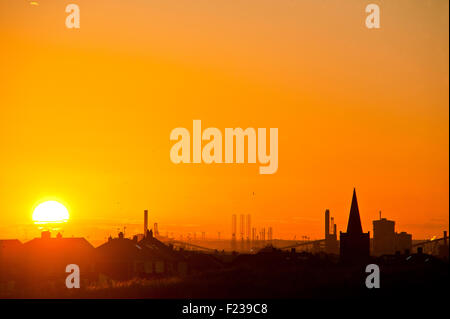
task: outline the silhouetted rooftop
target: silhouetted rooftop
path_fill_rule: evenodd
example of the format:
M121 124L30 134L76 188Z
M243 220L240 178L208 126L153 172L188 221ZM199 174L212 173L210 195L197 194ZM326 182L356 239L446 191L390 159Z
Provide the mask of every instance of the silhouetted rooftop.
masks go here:
M0 240L0 249L10 249L17 248L23 245L22 244L18 239L8 239L6 240Z

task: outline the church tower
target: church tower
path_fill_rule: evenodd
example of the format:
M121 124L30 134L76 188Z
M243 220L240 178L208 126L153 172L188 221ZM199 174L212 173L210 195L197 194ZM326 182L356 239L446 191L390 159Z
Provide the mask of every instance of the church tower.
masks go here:
M366 233L363 233L357 200L356 194L356 190L354 188L347 229L347 233L340 232L340 257L342 261L347 262L354 262L363 261L369 258L370 252L370 232Z

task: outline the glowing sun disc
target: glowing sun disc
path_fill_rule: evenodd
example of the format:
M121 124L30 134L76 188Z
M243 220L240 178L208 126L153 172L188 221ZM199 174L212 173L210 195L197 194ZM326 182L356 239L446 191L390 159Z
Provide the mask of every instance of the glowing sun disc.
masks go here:
M66 222L69 218L69 213L66 207L62 204L56 201L47 201L38 205L34 210L32 217L33 221L38 224L53 223L61 223Z

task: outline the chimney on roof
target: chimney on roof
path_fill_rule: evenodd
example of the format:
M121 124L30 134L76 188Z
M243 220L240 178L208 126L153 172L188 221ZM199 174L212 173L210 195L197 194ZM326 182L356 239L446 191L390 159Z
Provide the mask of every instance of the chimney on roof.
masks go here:
M43 231L41 234L41 238L44 239L50 239L51 237L51 232L49 231Z
M62 235L59 231L58 234L57 233L56 238L61 239L62 237Z
M148 210L144 210L144 236L145 238L148 230Z

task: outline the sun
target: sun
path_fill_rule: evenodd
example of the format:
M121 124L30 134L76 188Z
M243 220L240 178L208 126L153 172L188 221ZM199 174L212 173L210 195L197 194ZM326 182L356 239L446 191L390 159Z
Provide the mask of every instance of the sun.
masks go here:
M56 201L47 201L40 204L34 209L32 217L33 221L38 224L57 223L62 223L66 222L69 218L69 213L66 207L62 204Z

